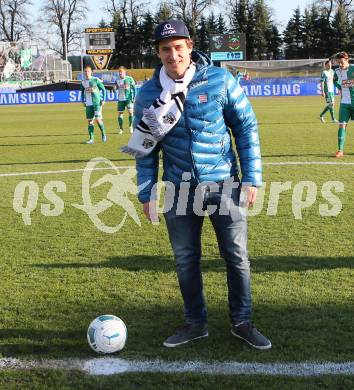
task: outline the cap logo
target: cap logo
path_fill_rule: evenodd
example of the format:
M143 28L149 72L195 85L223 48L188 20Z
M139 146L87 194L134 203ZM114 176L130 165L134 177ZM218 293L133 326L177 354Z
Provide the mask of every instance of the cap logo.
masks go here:
M167 23L168 24L165 24L162 33L161 31L161 36L163 36L177 34L176 30L175 29L171 24Z
M186 26L185 25L182 21L178 20L174 20L173 19L162 23L158 25L154 32L155 38L155 42L159 41L166 38L175 37L184 37L189 38L189 33Z

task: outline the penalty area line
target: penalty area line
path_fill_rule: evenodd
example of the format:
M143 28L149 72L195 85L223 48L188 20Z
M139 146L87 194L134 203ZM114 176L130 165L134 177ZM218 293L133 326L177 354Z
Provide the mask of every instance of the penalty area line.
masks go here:
M62 170L37 171L27 172L0 173L0 177L5 177L28 176L40 175L55 174L60 174L78 172L82 172L88 170L88 171L111 170L114 168L110 167L98 167L96 168L82 168ZM266 166L280 166L303 165L333 165L350 166L354 166L354 162L320 162L322 161L304 162L290 161L288 162L265 162L261 165ZM124 169L135 168L135 165L129 165L125 166L116 166L117 170L118 168Z
M141 361L107 357L100 358L85 359L39 360L21 360L13 358L0 358L0 370L11 369L17 369L21 370L32 369L48 369L79 370L91 375L112 375L133 372L139 373L146 372L175 373L199 373L215 375L260 375L281 376L304 377L326 375L354 375L354 362L345 362L341 363L329 362L311 362L289 363L261 363L223 362L207 362L191 361L167 362L160 360Z

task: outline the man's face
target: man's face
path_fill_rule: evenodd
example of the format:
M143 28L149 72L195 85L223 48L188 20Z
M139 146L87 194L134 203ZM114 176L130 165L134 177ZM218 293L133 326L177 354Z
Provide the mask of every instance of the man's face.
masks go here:
M90 79L92 75L92 71L91 68L85 68L84 71L86 79Z
M326 70L330 70L331 68L331 63L329 62L327 63L325 63L325 68Z
M190 64L191 60L190 56L193 48L192 43L184 38L170 38L162 40L160 43L159 41L158 52L158 56L161 60L162 64L165 66L167 73L171 78L175 79L183 77L186 71Z
M125 79L124 78L126 75L126 71L123 69L119 69L118 74L119 72L119 76L121 79Z
M339 58L338 60L337 58L337 63L340 68L343 69L347 69L349 67L349 63L348 59L344 58Z

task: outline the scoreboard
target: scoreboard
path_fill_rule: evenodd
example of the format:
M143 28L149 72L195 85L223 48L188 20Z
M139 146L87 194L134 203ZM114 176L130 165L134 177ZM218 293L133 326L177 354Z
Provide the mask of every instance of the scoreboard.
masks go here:
M85 28L85 36L86 54L94 55L103 54L111 54L115 47L115 36L113 28Z
M219 61L246 60L246 38L244 33L234 33L232 34L210 34L209 40L210 44L210 49L211 59L215 61Z

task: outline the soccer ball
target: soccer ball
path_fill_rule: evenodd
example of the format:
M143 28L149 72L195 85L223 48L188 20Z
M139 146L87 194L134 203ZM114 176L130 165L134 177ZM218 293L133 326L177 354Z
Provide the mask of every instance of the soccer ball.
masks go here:
M127 329L125 324L120 318L113 315L101 315L92 321L88 328L87 335L87 339L90 346L93 350L99 353L107 354L116 352L120 351L124 348L127 338Z

